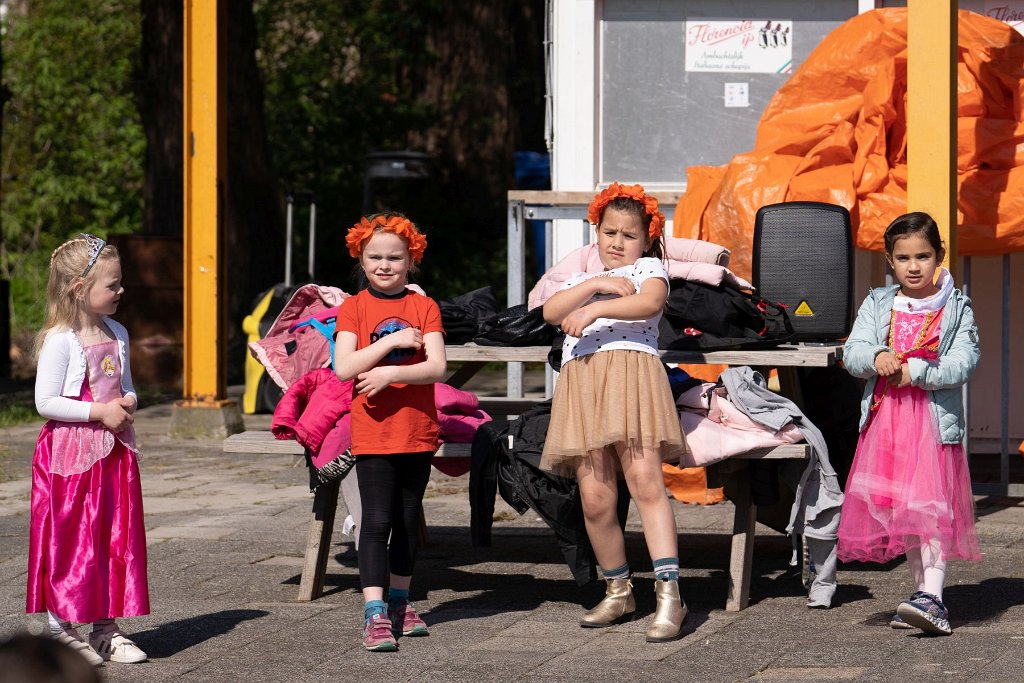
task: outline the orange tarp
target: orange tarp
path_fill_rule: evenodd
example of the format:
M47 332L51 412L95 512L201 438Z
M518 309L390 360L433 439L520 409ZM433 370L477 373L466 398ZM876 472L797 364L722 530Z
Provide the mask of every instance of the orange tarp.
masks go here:
M687 189L674 214L674 235L708 240L732 249L731 269L749 279L754 217L760 206L785 201L820 201L842 205L851 211L856 247L881 251L884 228L906 209L907 161L906 99L907 82L907 11L903 7L870 11L849 20L828 35L771 100L760 120L754 149L719 167L700 166L687 169ZM958 252L965 255L993 255L1024 249L1024 38L1007 24L973 13L960 10L958 26Z

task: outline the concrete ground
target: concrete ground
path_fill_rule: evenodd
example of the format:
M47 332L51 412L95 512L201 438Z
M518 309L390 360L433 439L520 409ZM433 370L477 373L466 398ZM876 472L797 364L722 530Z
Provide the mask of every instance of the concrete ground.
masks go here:
M572 580L550 531L531 512L519 517L499 500L492 548L473 548L469 542L468 477L453 479L434 473L425 502L431 542L421 553L412 593L432 632L428 638L403 639L398 654L367 654L360 645L361 600L352 541L341 534L342 509L339 513L324 597L309 603L295 602L311 504L303 462L289 456L227 456L214 441L175 441L166 436L171 407L162 405L140 411L136 424L141 444L153 615L122 621L122 626L151 656L147 664L102 666L108 681L480 681L679 681L1024 681L1024 500L979 499L977 525L985 561L951 564L946 597L956 632L949 638L930 638L886 626L895 606L911 592L905 564L841 566L837 605L825 612L805 608L799 578L788 566L790 547L787 538L759 526L750 608L738 613L724 612L731 506L675 506L681 535L682 591L691 611L682 638L669 644L645 645L643 633L654 607L650 568L635 514L628 527L630 561L638 570L639 620L599 631L576 626L582 605L595 605L603 589L595 585L580 590ZM0 430L0 638L43 621L39 615L24 616L30 461L38 424ZM246 417L250 428L267 428L268 417Z

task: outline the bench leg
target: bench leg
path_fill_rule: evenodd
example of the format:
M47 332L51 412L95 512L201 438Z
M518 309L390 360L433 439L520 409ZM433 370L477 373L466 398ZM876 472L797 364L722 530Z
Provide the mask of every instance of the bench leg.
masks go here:
M726 610L734 612L743 610L748 604L752 569L753 549L756 521L756 508L751 499L748 468L744 468L735 474L738 482L735 504L735 512L731 547L728 590Z
M297 600L303 602L315 599L322 595L329 551L337 507L340 483L338 479L318 487L315 493L304 561Z

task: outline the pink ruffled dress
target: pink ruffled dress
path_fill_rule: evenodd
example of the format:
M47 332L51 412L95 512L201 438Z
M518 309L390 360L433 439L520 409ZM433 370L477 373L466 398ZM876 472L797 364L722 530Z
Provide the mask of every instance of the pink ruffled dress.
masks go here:
M968 467L962 444L941 444L928 392L915 386L888 387L882 378L876 384L868 423L860 437L848 481L838 534L838 557L842 560L885 562L928 544L933 539L939 542L945 559L980 560L980 554L974 526L974 508ZM893 309L889 345L902 362L911 357L933 360L937 355L942 307L937 310L914 312Z
M66 422L50 420L43 426L34 453L26 611L30 613L50 611L67 620L83 623L101 619L144 615L150 612L148 589L146 543L140 479L134 433L131 427L116 435L98 422ZM84 347L89 371L78 400L105 402L121 397L121 370L116 340Z

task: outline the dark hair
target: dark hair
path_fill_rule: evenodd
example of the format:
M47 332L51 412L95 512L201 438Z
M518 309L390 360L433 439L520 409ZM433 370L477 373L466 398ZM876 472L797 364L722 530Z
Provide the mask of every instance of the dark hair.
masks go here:
M602 221L605 209L612 208L639 218L643 228L645 237L649 235L650 226L653 216L647 213L644 205L640 202L629 197L619 196L611 200L602 211ZM643 254L644 257L652 257L664 261L664 254L663 239L659 237L658 239L650 239L650 244Z
M931 216L924 212L911 212L898 217L890 223L884 234L884 244L886 253L891 256L893 252L896 241L902 238L915 234L923 236L929 243L937 255L943 252L943 246L940 233L937 224Z

